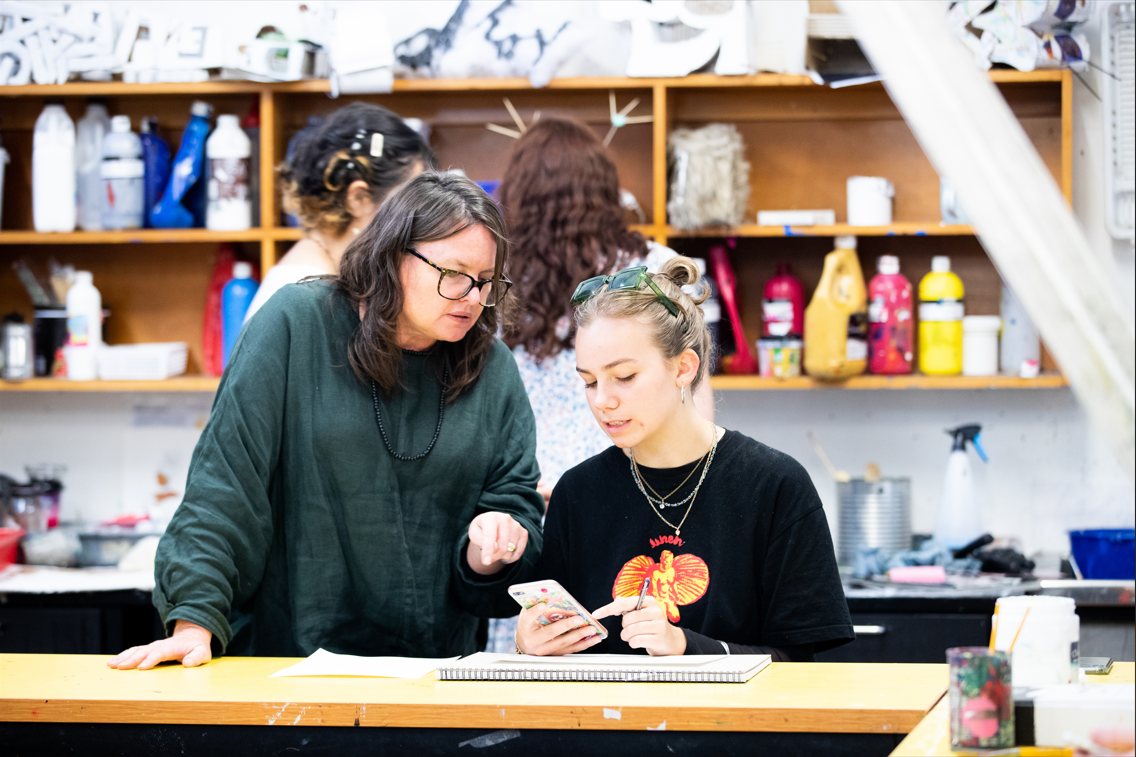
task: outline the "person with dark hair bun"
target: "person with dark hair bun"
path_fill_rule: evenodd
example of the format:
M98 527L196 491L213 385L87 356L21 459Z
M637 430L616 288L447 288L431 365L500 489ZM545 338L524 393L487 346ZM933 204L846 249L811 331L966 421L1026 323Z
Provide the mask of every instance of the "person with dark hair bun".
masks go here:
M304 235L265 275L245 317L246 323L275 292L285 285L307 277L339 273L340 261L347 246L368 223L391 190L435 164L433 152L423 139L395 113L378 105L356 102L337 110L326 119L312 135L300 141L291 160L278 167L284 209L300 220Z
M533 415L512 355L495 337L509 310L509 281L504 275L509 248L499 207L479 186L463 176L426 170L389 196L343 256L339 274L285 286L246 327L237 341L191 463L184 495L156 553L154 602L171 638L127 650L108 663L115 668L150 668L167 659L193 667L220 653L304 657L321 648L343 654L448 657L475 652L480 618L509 616L517 611L506 587L531 578L542 544Z

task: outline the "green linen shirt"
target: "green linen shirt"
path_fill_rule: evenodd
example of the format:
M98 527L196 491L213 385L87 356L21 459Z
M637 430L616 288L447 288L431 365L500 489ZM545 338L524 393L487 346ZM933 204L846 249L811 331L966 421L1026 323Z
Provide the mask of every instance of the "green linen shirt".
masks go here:
M411 462L393 459L380 436L370 385L359 381L347 362L347 344L360 320L350 305L326 280L284 286L244 328L221 381L209 421L193 454L184 498L159 545L155 566L154 602L169 633L180 618L212 631L215 653L305 657L320 647L336 653L365 655L450 656L475 652L476 618L513 616L519 609L505 590L513 582L529 580L542 548L534 418L513 357L499 341L478 382L447 406L436 445L426 458ZM417 455L429 445L436 429L441 387L426 353L404 352L404 386L388 399L379 394L383 422L393 449L403 455ZM529 532L528 546L521 560L486 578L473 573L465 558L470 521L487 510L508 513Z

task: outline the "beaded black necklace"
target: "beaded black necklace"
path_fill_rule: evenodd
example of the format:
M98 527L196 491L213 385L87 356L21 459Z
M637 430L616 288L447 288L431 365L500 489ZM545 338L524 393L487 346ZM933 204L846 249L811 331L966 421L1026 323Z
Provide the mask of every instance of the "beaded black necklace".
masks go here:
M438 419L433 437L427 448L422 452L413 456L403 455L394 451L391 445L381 417L381 413L378 398L377 386L372 379L371 385L373 401L377 422L383 441L391 456L398 460L409 462L424 458L432 451L438 439L442 425L449 380L449 373L447 368L444 373L439 404ZM404 350L404 352L414 355L425 356L428 352Z

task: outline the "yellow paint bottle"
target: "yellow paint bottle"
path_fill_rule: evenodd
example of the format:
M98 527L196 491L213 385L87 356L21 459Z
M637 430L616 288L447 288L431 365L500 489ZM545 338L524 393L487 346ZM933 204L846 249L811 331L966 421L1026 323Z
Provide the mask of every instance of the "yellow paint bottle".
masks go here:
M935 256L932 260L932 272L924 276L919 285L919 328L918 353L919 367L922 373L933 375L958 375L962 372L964 296L964 287L960 278L951 271L950 259L946 256Z
M822 379L840 379L864 373L867 367L867 293L856 250L856 238L852 236L837 236L835 250L826 256L821 280L805 312L805 324L804 365L809 375Z

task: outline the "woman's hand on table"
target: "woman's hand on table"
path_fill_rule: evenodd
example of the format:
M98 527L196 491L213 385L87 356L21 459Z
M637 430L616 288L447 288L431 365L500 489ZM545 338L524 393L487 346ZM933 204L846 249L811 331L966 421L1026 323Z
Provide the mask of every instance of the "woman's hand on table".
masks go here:
M562 617L547 625L539 624L540 615L550 612L548 606L542 602L531 607L522 611L519 617L516 635L517 646L524 654L542 656L554 656L570 654L588 649L598 643L601 639L593 628L581 617L573 614Z
M184 667L198 666L211 660L211 632L204 628L188 621L179 619L176 623L173 635L168 638L143 646L129 648L107 662L109 667L125 670L136 668L142 670L151 669L161 662L172 660L180 661Z
M497 573L507 564L519 560L525 551L528 539L528 531L508 514L499 512L486 512L474 518L469 527L469 545L467 549L467 560L472 570L480 575L491 575Z
M651 596L645 596L641 610L635 611L638 597L621 597L591 613L597 619L618 615L622 615L623 628L620 637L634 649L645 649L653 656L684 654L686 649L686 636L680 628L671 624L667 618L663 607Z

